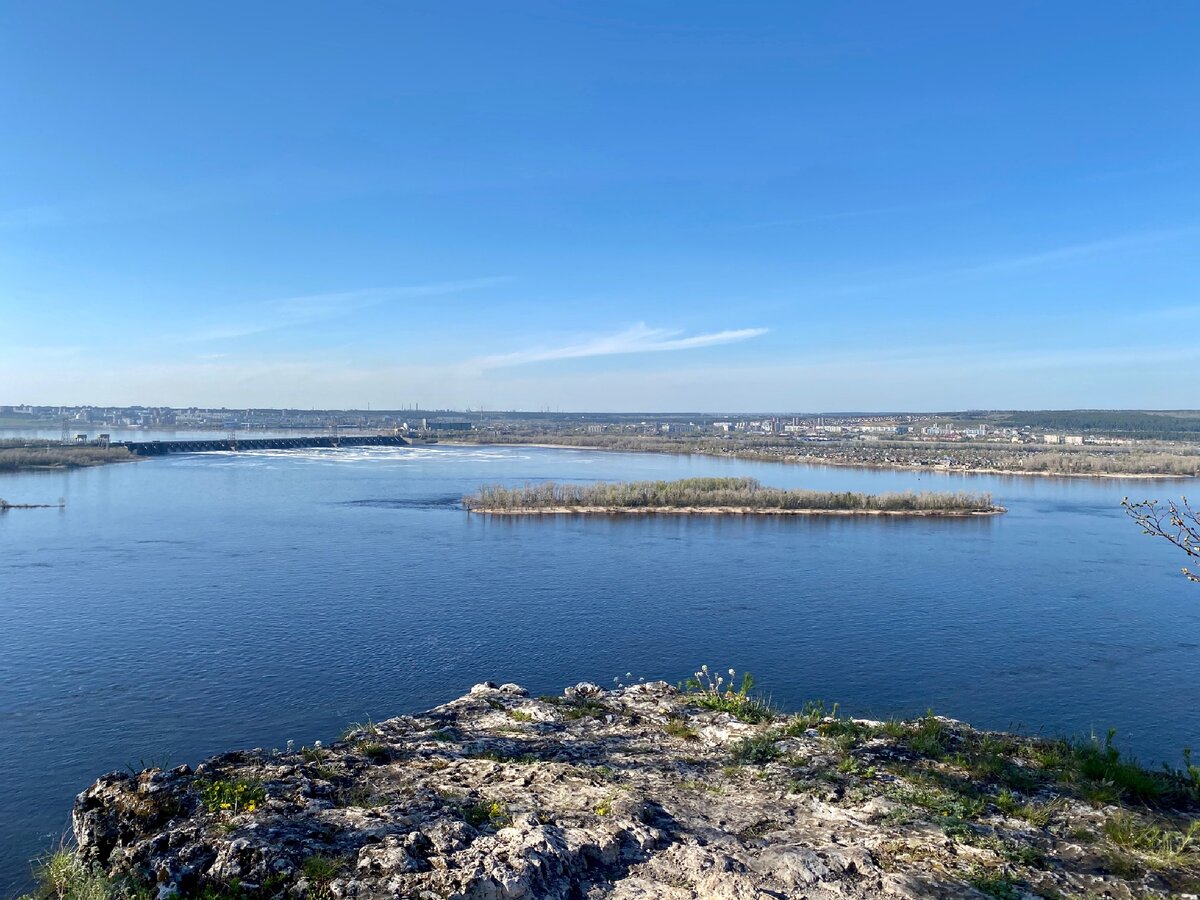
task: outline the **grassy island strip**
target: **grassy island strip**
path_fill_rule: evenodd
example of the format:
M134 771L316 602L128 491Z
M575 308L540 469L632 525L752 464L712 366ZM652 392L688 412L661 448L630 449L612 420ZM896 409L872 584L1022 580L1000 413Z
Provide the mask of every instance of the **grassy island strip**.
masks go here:
M12 472L26 470L76 468L96 466L116 462L134 461L136 457L123 447L95 446L91 445L81 446L43 441L0 439L0 472Z
M911 492L876 494L791 490L763 486L754 478L733 478L695 478L672 481L646 481L617 483L575 484L546 483L513 488L496 485L483 488L463 501L468 511L504 515L547 514L667 514L856 515L957 516L990 515L1006 511L993 503L990 494Z

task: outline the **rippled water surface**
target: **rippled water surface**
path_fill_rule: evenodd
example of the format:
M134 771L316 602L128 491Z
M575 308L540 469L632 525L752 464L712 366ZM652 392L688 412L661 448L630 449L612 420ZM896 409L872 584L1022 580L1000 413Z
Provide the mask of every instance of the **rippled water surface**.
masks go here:
M350 721L384 718L451 699L479 680L516 681L544 693L584 679L610 683L614 675L679 680L701 663L750 669L781 707L821 696L861 715L915 714L928 708L984 726L1075 733L1116 726L1120 743L1148 759L1179 760L1179 749L1200 737L1200 589L1179 577L1179 552L1140 534L1118 507L1123 495L1178 496L1182 483L958 476L792 466L690 457L443 445L439 447L181 456L65 473L0 476L0 495L13 502L67 501L65 510L13 510L0 519L0 896L22 887L31 857L56 841L66 827L72 796L100 773L144 762L191 762L231 748L331 740ZM775 486L870 490L990 490L1011 512L982 519L687 518L489 519L464 513L457 500L483 483L682 477L747 473Z

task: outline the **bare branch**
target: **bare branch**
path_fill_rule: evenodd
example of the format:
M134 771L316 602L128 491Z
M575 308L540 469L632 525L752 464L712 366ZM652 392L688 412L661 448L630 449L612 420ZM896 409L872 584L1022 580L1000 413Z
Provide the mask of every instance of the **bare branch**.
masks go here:
M1148 500L1132 503L1127 497L1121 502L1126 512L1142 529L1145 534L1163 538L1182 550L1191 558L1200 559L1200 513L1193 509L1185 496L1178 502L1168 500L1164 506L1156 500ZM1200 575L1184 567L1181 571L1189 581L1200 583Z

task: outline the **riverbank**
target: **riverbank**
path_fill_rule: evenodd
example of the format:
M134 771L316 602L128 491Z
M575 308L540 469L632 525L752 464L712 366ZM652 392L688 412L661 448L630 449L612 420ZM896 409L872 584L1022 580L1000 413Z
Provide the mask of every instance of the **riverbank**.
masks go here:
M577 443L561 443L534 437L528 441L507 436L503 439L488 438L477 441L441 441L445 445L478 446L491 443L500 446L525 446L549 449L574 450L594 450L630 453L659 453L675 455L697 455L718 458L805 465L947 474L968 474L1111 479L1140 479L1156 481L1175 481L1196 478L1195 472L1112 471L1071 471L1065 468L1053 469L1008 468L980 465L948 465L941 463L919 463L866 459L847 459L843 456L828 456L817 453L799 454L785 452L769 452L759 449L730 449L723 445L710 446L677 442L650 441L623 446L601 440L581 441ZM860 447L851 452L873 453L873 448Z
M909 722L854 721L814 703L795 716L778 715L749 694L712 685L705 672L686 692L662 682L605 690L587 683L536 700L517 685L478 684L465 696L421 714L353 725L331 746L229 752L194 767L107 774L78 796L72 818L78 852L58 855L57 871L95 889L89 896L113 897L119 886L171 896L307 897L618 898L959 898L1041 896L1169 897L1200 890L1200 775L1145 771L1104 745L982 732L931 714Z

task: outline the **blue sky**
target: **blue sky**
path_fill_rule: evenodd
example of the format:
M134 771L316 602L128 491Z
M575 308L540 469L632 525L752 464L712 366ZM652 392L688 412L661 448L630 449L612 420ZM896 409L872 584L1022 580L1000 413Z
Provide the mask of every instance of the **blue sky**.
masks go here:
M0 403L328 406L792 411L1048 407L1196 407L1200 340L1200 5L1193 3L496 3L17 3L0 10Z

